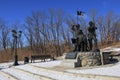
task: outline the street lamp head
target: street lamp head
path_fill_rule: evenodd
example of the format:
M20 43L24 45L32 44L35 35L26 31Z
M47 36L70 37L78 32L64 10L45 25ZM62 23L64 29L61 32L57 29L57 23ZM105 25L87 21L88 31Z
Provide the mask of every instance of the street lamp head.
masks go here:
M22 31L17 32L16 30L12 30L12 34L14 38L18 38L16 37L20 38L22 33Z
M19 39L21 37L22 31L19 31L18 33Z
M17 32L15 31L17 30L12 30L12 33L13 37L16 37Z

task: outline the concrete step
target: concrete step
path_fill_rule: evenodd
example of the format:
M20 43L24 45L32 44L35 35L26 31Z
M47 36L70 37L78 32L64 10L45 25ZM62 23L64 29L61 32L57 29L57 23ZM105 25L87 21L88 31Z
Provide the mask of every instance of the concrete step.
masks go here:
M50 78L49 77L36 74L28 71L16 68L13 67L5 70L2 71L11 75L14 75L17 79L16 80L29 80L27 79L34 80L55 80ZM16 79L9 79L11 80L15 80ZM25 76L26 76L26 77L25 78Z
M78 77L79 79L79 80L83 78L89 78L89 80L95 80L93 79L97 80L95 79L100 80L120 80L120 77L110 76L97 75L91 74L87 74L75 73L64 71L57 70L53 69L44 68L39 66L31 65L30 66L38 70L42 70L42 71L51 73L52 74L53 73L57 75L57 74L65 76L69 76L69 77L73 76L74 77ZM59 80L59 79L58 78L58 80ZM62 80L62 79L61 78L61 80Z
M0 71L0 80L20 80L18 78L13 75L10 74L6 72Z
M70 68L75 68L76 66L77 60L75 59L66 59L62 61L60 65L61 66L67 67Z

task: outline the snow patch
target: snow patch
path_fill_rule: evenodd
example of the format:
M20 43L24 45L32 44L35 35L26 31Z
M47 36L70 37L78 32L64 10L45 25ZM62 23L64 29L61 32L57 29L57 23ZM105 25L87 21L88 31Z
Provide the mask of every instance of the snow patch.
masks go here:
M120 77L120 68L119 70L120 66L120 62L118 63L114 66L101 68L88 69L84 70L67 70L67 72L78 73L87 74L91 74L104 75L112 76L116 76Z
M60 65L60 63L63 61L59 60L55 60L57 61L44 62L38 63L32 63L32 65L40 66L41 67L50 68Z

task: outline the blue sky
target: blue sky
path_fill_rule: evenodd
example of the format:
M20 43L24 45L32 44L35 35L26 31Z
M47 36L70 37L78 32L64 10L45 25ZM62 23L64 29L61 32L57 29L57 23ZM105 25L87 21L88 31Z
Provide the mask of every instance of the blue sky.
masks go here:
M32 11L34 11L43 10L48 11L49 8L59 9L63 9L66 13L76 14L77 9L78 10L81 10L87 13L88 14L91 9L96 9L100 15L105 15L107 12L112 10L113 11L117 14L120 14L120 0L0 0L0 18L2 18L8 21L9 22L15 22L17 20L21 22L23 22L25 19L25 17L30 15Z

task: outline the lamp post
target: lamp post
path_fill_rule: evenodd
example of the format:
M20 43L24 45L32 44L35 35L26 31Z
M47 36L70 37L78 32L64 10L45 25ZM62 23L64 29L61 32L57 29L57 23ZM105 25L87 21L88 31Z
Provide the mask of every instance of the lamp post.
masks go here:
M16 30L12 30L12 35L14 39L13 41L14 51L14 65L13 63L14 66L19 65L18 62L17 47L17 44L19 43L17 43L19 38L21 37L22 31L18 31L18 33Z

